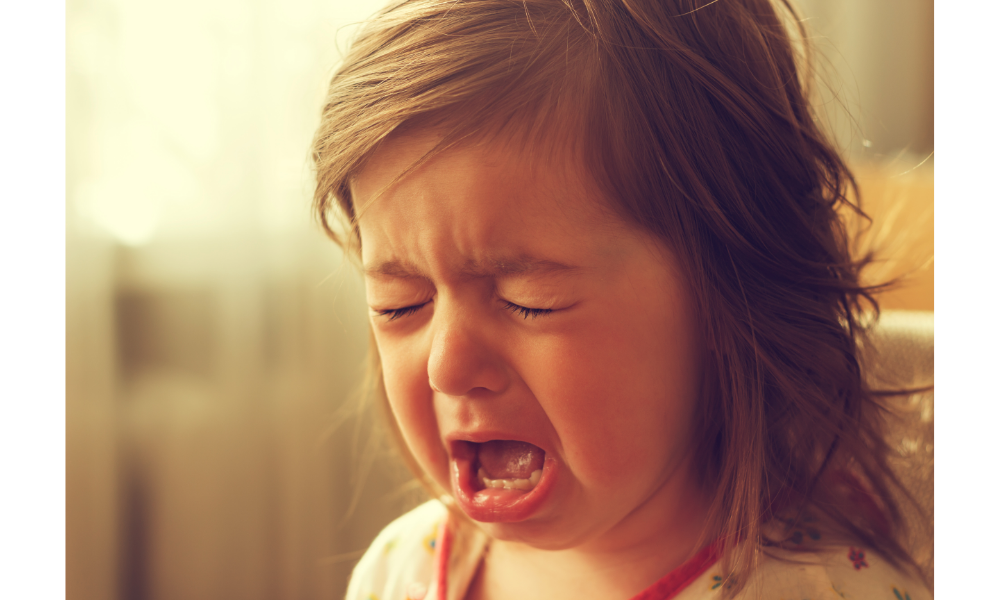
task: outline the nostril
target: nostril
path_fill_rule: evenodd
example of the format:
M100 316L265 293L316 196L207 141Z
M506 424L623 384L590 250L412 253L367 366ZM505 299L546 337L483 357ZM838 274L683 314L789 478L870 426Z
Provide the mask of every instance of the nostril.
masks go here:
M455 397L463 397L468 396L476 391L497 393L504 390L507 382L506 371L501 356L491 348L489 343L471 338L466 331L453 327L438 332L434 337L427 364L427 370L429 386L434 392Z

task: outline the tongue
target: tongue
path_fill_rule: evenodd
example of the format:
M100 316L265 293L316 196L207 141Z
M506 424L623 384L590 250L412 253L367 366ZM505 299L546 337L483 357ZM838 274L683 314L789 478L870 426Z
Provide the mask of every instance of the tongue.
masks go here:
M478 455L480 465L489 479L528 479L532 472L542 468L544 461L544 452L536 446L525 442L502 440L495 440L480 444Z

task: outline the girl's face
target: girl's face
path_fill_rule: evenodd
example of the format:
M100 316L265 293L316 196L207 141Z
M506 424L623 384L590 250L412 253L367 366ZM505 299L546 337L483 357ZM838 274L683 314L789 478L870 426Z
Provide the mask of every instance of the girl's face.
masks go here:
M704 349L690 292L673 257L660 242L610 216L585 178L563 165L526 165L487 146L464 146L441 153L377 197L402 172L431 148L438 138L423 134L396 138L383 145L352 184L359 221L368 302L390 406L408 446L423 469L454 496L460 507L495 537L550 549L574 547L616 531L660 526L667 515L698 496L690 461L693 414L699 395ZM530 463L523 476L500 477L497 464L513 457ZM485 464L494 476L526 489L494 489L478 472ZM527 471L541 470L532 482Z

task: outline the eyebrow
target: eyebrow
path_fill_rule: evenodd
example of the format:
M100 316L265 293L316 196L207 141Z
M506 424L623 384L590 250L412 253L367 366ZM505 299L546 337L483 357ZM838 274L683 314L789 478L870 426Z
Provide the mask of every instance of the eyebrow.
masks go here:
M502 278L520 275L534 275L579 272L579 268L554 261L526 256L517 257L491 258L481 261L467 261L459 271L461 278L476 278L485 277ZM364 275L411 279L428 279L414 264L405 261L387 260L363 268Z

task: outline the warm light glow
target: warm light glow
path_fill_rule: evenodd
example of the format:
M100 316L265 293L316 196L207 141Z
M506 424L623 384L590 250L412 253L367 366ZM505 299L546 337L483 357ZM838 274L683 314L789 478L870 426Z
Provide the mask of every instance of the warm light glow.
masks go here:
M78 185L71 196L80 213L109 233L117 240L129 246L139 246L149 242L161 226L165 211L172 209L182 209L203 195L200 182L186 165L169 152L158 130L144 119L132 119L121 123L113 123L101 129L95 137L90 158L94 167L92 174Z

